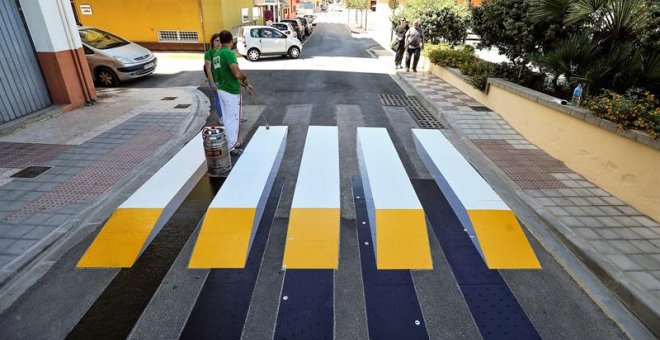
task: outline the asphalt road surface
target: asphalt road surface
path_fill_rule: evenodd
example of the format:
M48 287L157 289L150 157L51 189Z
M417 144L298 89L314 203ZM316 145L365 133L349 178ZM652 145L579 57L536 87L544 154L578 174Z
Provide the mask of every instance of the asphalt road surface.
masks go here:
M625 338L624 334L581 289L530 233L526 233L544 269L499 271L475 270L474 249L455 246L464 240L450 228L460 228L456 218L416 154L410 130L418 125L404 108L383 106L380 94L405 95L390 73L391 65L373 56L379 50L375 41L351 33L343 24L321 23L306 44L300 59L272 58L257 62L239 61L257 90L257 96L246 100L248 106L260 106L271 125L287 125L289 129L284 158L245 269L229 270L190 270L186 267L203 213L221 182L212 183L204 177L133 268L120 270L77 270L74 266L96 233L75 246L37 283L0 317L0 337L4 339L100 338L243 338L247 339L292 338L382 339L393 338L421 339L494 338L597 339ZM427 214L434 269L429 271L374 271L368 253L363 249L365 205L359 197L361 187L356 149L356 127L386 127ZM338 126L341 169L340 269L333 271L311 271L298 277L281 270L287 223L307 129L311 125ZM126 85L132 87L205 86L200 63L196 69L169 74L160 74ZM296 302L293 297L302 295L306 301ZM306 309L304 313L294 310L291 305Z

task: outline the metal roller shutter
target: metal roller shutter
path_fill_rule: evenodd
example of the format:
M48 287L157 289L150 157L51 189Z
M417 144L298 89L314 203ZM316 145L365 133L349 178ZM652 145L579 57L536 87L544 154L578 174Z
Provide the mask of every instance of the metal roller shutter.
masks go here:
M0 45L0 94L0 124L19 118L50 105L51 101L36 55L17 3L13 0L0 1Z

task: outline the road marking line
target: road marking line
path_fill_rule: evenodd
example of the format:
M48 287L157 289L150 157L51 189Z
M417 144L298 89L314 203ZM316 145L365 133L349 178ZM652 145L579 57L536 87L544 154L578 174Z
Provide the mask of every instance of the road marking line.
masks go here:
M445 137L440 131L427 129L412 129L418 153L455 212L471 238L475 246L490 269L539 269L541 266L515 215L501 198Z
M204 153L202 136L200 132L146 182L116 209L78 263L77 268L93 267L98 268L126 268L131 267L172 215L181 203L199 181L206 171L206 163Z
M287 269L337 269L338 265L340 210L340 184L338 134L338 127L332 127L310 126L308 131L291 208L288 230L283 262Z
M391 140L385 128L357 128L357 151L362 179L364 186L367 205L378 269L429 269L433 268L424 212L410 181Z
M287 126L271 126L269 130L261 126L254 135L243 153L210 205L204 218L189 264L189 268L244 268L268 197L280 165L286 144Z

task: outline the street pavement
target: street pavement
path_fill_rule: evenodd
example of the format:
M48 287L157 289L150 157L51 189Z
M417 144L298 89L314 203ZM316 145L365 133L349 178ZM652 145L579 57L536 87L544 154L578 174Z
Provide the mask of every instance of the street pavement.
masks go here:
M427 189L431 177L416 154L410 130L425 122L414 119L410 107L387 105L383 95L404 96L414 94L427 105L421 115L444 125L442 131L515 211L544 269L540 270L511 270L485 273L499 276L504 288L524 312L523 318L541 338L648 338L652 335L616 300L611 281L600 282L588 269L594 266L571 242L593 246L599 241L618 253L602 253L610 264L636 263L639 267L619 269L652 300L653 283L658 281L658 265L657 223L645 217L571 171L522 138L494 112L473 110L477 104L459 91L426 73L396 74L385 48L369 35L330 17L307 42L300 60L273 58L258 62L238 61L257 89L257 97L246 99L246 141L264 115L271 125L288 125L287 149L260 229L259 244L250 252L255 264L243 271L239 286L223 280L224 270L190 270L186 268L204 210L221 184L203 179L132 269L75 269L75 265L111 212L208 122L215 119L209 112L209 101L196 88L205 82L192 57L189 71L159 75L123 88L100 90L99 103L30 126L0 138L0 199L0 252L3 266L0 278L0 335L4 338L186 338L239 337L247 339L281 338L288 328L300 333L323 319L299 319L300 324L284 325L279 315L286 272L281 269L288 216L308 125L339 126L341 166L341 205L340 264L331 279L330 336L340 339L378 338L379 331L398 325L378 324L383 316L374 314L374 302L387 304L388 294L374 298L365 286L371 279L358 243L361 206L354 196L354 179L359 177L355 126L387 127L406 171L420 194L436 198ZM441 230L428 227L434 271L407 271L414 297L411 312L422 314L421 323L400 326L422 329L423 338L491 338L477 313L487 306L476 307L467 298L456 255L438 235ZM32 180L8 177L20 169L34 165L53 167ZM440 198L433 219L457 220ZM530 177L515 172L518 166L528 166ZM624 243L636 251L631 254L617 246ZM612 242L603 235L608 231L619 237ZM626 239L624 229L634 232L637 238ZM556 223L572 233L555 232ZM504 307L493 301L494 310ZM392 302L401 298L392 292Z

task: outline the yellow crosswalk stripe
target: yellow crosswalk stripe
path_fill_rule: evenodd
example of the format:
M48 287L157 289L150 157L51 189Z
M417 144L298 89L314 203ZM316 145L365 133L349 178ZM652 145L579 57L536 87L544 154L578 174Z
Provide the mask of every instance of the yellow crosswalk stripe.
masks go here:
M501 198L444 136L439 130L432 130L412 129L418 153L446 197L462 224L473 239L475 245L489 269L540 269L541 265L514 214Z

